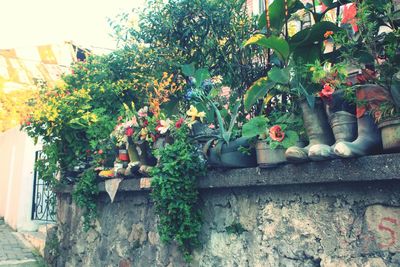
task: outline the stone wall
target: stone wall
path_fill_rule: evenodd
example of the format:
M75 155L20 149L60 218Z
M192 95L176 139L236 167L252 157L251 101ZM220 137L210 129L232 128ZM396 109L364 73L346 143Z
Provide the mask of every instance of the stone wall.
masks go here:
M104 192L98 200L99 215L95 228L86 233L82 231L81 211L74 206L69 190L59 193L58 214L58 231L53 235L49 235L48 246L47 260L54 266L102 266L205 266L209 267L250 266L333 266L400 266L400 154L367 157L356 159L283 166L272 170L247 169L212 172L199 182L201 202L200 207L203 213L204 222L201 235L202 247L195 251L193 263L185 264L175 245L162 245L156 230L157 221L148 192L140 189L139 180L123 180L113 204ZM99 187L104 190L104 183Z

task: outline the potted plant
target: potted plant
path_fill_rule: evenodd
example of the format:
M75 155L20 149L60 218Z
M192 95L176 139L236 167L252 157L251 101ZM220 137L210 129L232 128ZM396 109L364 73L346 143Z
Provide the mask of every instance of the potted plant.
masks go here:
M400 58L399 49L400 45L399 30L399 20L392 0L377 1L367 0L360 2L357 6L357 22L358 30L356 34L352 31L347 31L344 36L338 35L337 39L342 51L342 57L348 59L353 65L358 66L361 70L357 77L358 84L353 87L357 109L358 137L354 142L339 142L334 149L336 154L342 157L352 157L380 153L383 147L386 151L393 151L398 150L398 141L393 140L398 116L398 105L396 104L398 96L398 74L400 70ZM375 123L379 121L379 128Z
M285 151L290 147L299 143L299 135L297 132L302 126L302 121L292 114L279 112L271 113L271 121L264 116L259 116L255 117L244 124L242 133L243 137L250 138L258 136L258 139L256 143L256 148L257 162L259 167L266 168L273 167L286 162Z
M256 160L256 156L254 148L252 148L247 137L238 137L240 132L236 126L236 122L240 106L240 102L237 101L232 111L227 112L230 116L229 124L225 123L220 111L215 104L211 102L213 108L217 118L219 134L208 136L209 139L203 147L204 154L207 158L209 164L213 166L220 167L237 168L254 167L257 165Z

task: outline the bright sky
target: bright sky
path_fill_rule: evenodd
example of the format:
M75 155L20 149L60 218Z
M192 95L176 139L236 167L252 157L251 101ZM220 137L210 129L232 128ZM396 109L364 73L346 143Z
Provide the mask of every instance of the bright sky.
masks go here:
M88 48L92 47L115 48L116 43L109 35L112 31L107 22L107 17L113 18L118 14L125 11L130 11L132 8L143 7L145 0L0 0L0 49L12 48L57 43L70 40Z

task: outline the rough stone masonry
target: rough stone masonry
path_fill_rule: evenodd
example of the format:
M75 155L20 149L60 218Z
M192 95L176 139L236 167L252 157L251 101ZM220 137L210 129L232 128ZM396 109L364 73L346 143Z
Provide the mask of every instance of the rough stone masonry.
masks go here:
M210 172L208 176L199 181L201 208L204 220L201 236L202 247L194 252L194 260L189 264L184 262L176 246L162 244L157 233L157 219L154 213L148 190L140 190L139 179L123 180L113 204L103 192L98 199L99 215L94 228L85 233L82 229L82 212L73 204L69 190L60 192L58 198L58 230L48 237L47 260L54 266L105 266L196 266L219 267L317 266L327 267L354 266L376 267L387 266L400 267L400 154L393 154L297 165L287 165L270 170L248 169ZM104 190L104 183L99 188Z

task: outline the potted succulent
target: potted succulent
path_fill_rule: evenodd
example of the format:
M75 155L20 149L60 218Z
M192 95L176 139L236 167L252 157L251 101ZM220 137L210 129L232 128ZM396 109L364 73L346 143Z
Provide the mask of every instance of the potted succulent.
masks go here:
M238 138L239 134L239 130L235 127L240 105L238 101L231 112L229 124L227 126L222 116L220 111L215 104L211 102L211 104L217 117L219 134L208 136L209 140L204 146L203 149L204 154L207 158L208 162L211 166L221 167L238 168L253 167L257 166L255 149L249 144L249 138L243 136Z
M256 144L257 163L261 167L266 168L273 167L286 162L285 152L287 148L298 144L299 140L299 135L297 132L302 125L302 120L289 113L276 112L271 114L271 121L264 116L258 116L253 118L243 125L242 136L248 138L258 137Z

